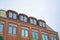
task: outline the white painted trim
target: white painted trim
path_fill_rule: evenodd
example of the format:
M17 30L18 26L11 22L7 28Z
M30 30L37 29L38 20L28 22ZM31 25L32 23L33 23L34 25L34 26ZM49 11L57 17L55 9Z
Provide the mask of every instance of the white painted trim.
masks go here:
M8 24L16 27L18 26L14 24L13 24Z
M3 21L0 21L0 23L5 24Z
M28 28L26 27L22 27L24 26L20 27L23 29L27 29L28 31Z
M32 29L32 31L37 32L39 31Z

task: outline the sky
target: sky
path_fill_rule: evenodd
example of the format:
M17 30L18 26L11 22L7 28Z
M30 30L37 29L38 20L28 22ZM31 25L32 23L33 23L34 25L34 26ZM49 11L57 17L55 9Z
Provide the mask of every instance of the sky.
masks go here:
M30 18L30 16L34 17L38 19L41 19L46 21L46 25L47 23L51 28L57 32L58 32L59 36L60 34L60 0L0 0L0 9L6 10L10 10L8 9L13 10L19 13L23 13L29 16Z

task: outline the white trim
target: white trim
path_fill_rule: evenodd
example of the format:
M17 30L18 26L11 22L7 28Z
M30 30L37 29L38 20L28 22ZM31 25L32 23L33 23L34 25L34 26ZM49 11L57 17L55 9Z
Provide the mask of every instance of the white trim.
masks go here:
M32 29L32 31L37 32L39 31Z
M51 36L57 37L56 36L56 35L51 34Z
M0 23L5 24L3 21L0 21Z
M22 27L24 26L20 27L23 29L27 29L28 31L28 28L26 27Z
M16 27L18 26L14 24L13 24L8 24Z
M44 32L41 33L44 34L48 35L48 33Z

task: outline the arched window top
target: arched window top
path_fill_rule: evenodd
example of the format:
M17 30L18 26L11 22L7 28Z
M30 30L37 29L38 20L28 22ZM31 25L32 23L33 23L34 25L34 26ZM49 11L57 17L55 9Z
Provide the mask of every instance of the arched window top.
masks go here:
M37 21L37 19L33 17L29 17L29 19L33 19Z
M45 21L41 19L37 20L40 21L45 22Z
M24 16L28 18L28 16L22 13L21 12L18 16L22 15L23 16Z
M24 22L28 22L28 16L24 14L19 14L18 16L19 20Z
M7 13L10 12L18 14L16 11L11 10L7 10Z
M12 10L7 10L7 12L6 12L8 17L12 19L17 19L17 17L18 13Z

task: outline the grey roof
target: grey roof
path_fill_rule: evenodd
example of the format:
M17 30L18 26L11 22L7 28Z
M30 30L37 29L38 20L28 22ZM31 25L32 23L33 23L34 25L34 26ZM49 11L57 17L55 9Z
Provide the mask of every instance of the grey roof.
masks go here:
M46 24L46 29L52 31L54 31L51 27Z

